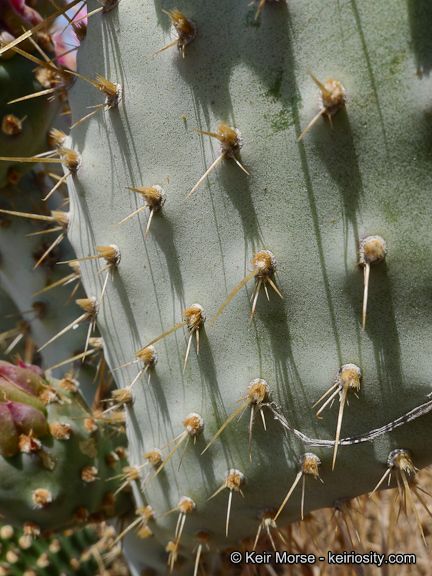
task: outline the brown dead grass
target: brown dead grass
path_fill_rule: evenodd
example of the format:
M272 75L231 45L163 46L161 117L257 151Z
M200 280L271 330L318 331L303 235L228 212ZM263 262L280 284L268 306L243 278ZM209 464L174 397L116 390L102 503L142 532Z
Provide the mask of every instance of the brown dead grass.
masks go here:
M326 561L318 561L314 564L298 565L280 565L274 563L265 565L243 565L235 566L228 561L223 563L224 567L221 573L225 576L376 576L429 576L432 572L431 562L432 556L432 515L424 507L415 494L413 495L419 519L425 536L426 547L409 499L406 503L406 514L401 506L397 488L377 492L370 497L365 495L350 502L343 512L332 509L321 510L308 515L303 522L299 522L281 531L287 544L282 543L276 532L272 534L279 551L287 550L291 554L313 554L317 557L324 556ZM381 567L364 563L360 564L329 565L327 561L328 550L336 554L348 553L365 554L372 552L386 555L386 561L390 554L415 554L415 564L400 564L384 563ZM416 474L417 490L425 504L432 510L432 466ZM258 544L257 552L273 552L272 546L267 536L262 536ZM245 545L244 550L252 550L253 542Z

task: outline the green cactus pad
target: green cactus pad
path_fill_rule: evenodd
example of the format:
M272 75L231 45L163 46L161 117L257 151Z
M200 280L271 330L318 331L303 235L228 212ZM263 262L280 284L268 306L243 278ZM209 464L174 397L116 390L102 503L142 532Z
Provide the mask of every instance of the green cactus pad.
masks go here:
M155 517L141 519L150 553L133 553L135 571L193 559L198 534L208 533L209 551L224 550L256 536L264 510L273 509L279 526L297 520L312 510L373 490L383 477L411 474L432 461L431 439L432 417L430 348L432 340L430 287L432 182L430 45L423 31L431 11L410 11L403 0L389 3L313 1L266 2L251 6L247 0L232 2L160 1L142 6L131 0L92 15L77 58L80 77L68 93L74 127L65 145L81 155L81 165L68 179L70 198L69 237L81 262L86 295L97 302L97 319L109 363L127 404L127 430L134 481L134 494L138 511L150 505ZM144 351L155 345L158 362L148 362ZM187 514L181 507L184 497L196 505ZM109 247L116 252L115 260L99 258ZM401 449L405 464L389 456ZM259 392L253 385L264 380L267 386Z
M64 380L60 381L38 375L41 391L38 397L43 404L46 415L32 406L10 401L0 404L1 417L0 436L0 512L8 522L18 527L29 527L30 534L34 536L64 527L70 527L93 518L103 519L126 511L130 503L127 494L114 495L119 485L117 478L125 464L116 454L116 450L124 445L124 436L101 421L101 417L93 414L77 391L77 387L73 381ZM24 379L26 374L33 371L16 367L16 379ZM36 412L42 422L37 422ZM36 373L41 371L35 366Z

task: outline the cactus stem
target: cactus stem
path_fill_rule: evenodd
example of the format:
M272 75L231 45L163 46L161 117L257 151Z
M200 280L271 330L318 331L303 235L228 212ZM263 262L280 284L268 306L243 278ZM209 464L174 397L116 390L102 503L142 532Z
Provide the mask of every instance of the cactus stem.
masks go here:
M233 491L240 492L243 498L244 495L240 487L244 482L245 478L244 474L237 469L230 469L226 474L225 480L221 487L217 489L215 493L207 499L209 500L216 496L220 492L225 488L229 489L229 494L227 511L226 526L226 537L228 537L229 524L231 507L232 501L232 497Z
M200 130L193 128L196 132L213 137L219 140L220 144L220 148L219 149L220 155L199 180L197 183L185 198L184 201L186 201L200 185L215 167L224 159L233 159L240 168L248 175L250 174L239 161L235 158L235 154L238 153L243 145L243 141L240 133L237 129L230 127L222 121L217 128L217 133L213 133Z
M369 236L361 240L359 247L359 260L358 264L364 268L364 288L362 314L362 330L365 329L368 295L368 291L370 271L370 266L381 263L384 259L387 252L385 240L381 236L375 235L377 236Z

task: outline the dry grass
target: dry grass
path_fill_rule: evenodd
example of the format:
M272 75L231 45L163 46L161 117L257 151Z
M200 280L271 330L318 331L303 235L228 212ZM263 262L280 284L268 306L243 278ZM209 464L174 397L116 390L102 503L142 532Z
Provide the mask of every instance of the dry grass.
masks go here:
M297 523L281 531L286 543L278 539L277 533L273 530L273 537L279 551L285 550L292 554L313 554L317 557L324 556L326 561L317 560L315 564L293 565L272 564L235 566L229 562L224 563L223 575L252 576L376 576L426 576L431 574L432 522L432 513L426 510L415 494L413 494L417 512L425 538L424 542L409 499L406 500L406 514L400 504L398 489L379 491L371 496L365 495L347 503L341 510L327 509L312 513L302 522ZM372 551L385 556L386 561L390 554L415 554L415 564L399 564L383 563L381 567L367 563L338 565L327 563L328 551L337 554L352 553L369 555ZM432 510L432 466L416 474L417 492L425 504ZM268 536L262 536L258 544L257 552L274 552ZM244 547L249 550L253 548L253 543Z

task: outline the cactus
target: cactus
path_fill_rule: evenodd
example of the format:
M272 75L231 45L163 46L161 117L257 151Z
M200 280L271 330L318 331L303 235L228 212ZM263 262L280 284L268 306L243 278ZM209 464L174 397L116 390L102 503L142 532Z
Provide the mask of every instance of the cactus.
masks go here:
M51 574L61 574L65 576L94 576L102 559L102 554L106 553L114 538L107 527L88 526L84 529L76 531L69 529L58 535L52 536L44 540L37 540L8 524L0 526L0 573L9 576L43 576Z
M90 354L86 363L79 357L85 350L88 327L83 324L70 332L67 338L59 338L50 342L67 324L73 323L80 314L80 308L75 302L86 297L80 282L79 264L74 264L66 270L57 262L74 260L75 254L66 236L68 224L68 212L64 209L65 197L57 191L46 203L42 200L49 192L53 185L52 180L39 165L21 178L17 185L9 184L0 191L0 210L2 225L0 229L0 242L2 263L0 273L0 285L12 301L5 313L4 327L1 332L8 361L19 353L26 363L34 363L36 358L55 377L62 379L66 368L79 380L81 390L88 403L92 405L96 388L95 380L96 370L89 363L96 354ZM15 314L11 305L16 307Z
M11 524L23 527L25 533L31 536L37 536L62 527L71 527L92 518L105 518L127 511L129 501L126 494L114 495L118 484L113 478L121 472L124 455L124 436L112 433L109 426L105 424L103 414L92 413L78 392L76 383L72 380L56 381L47 377L38 367L23 365L18 367L3 361L0 365L0 412L2 423L0 437L0 503L0 512Z
M403 506L422 498L414 478L416 471L432 462L429 342L430 184L430 83L426 37L421 30L429 10L408 12L402 0L378 6L372 2L340 4L307 2L209 3L186 0L176 7L170 0L140 7L133 2L109 3L89 17L88 31L78 53L78 78L68 92L73 128L63 146L75 154L76 164L67 179L70 201L68 236L80 261L83 283L92 308L118 388L114 398L125 405L131 463L123 482L132 483L138 516L127 534L126 542L135 574L149 566L163 573L167 562L171 570L188 559L196 573L199 555L238 547L240 541L252 540L264 526L277 528L305 517L307 513L388 485L398 485ZM134 544L133 529L150 538Z
M23 31L38 27L32 38L27 40L15 49L34 52L32 61L17 53L14 48L4 51L0 56L0 80L2 89L0 96L0 156L13 156L17 157L34 156L49 149L48 133L62 105L62 98L48 99L44 97L31 97L41 92L52 95L60 92L54 70L57 66L55 62L51 64L53 69L35 66L35 61L41 58L34 46L46 52L48 59L55 57L54 46L48 31L48 21L53 21L51 16L46 22L38 11L22 2L15 2L11 0L2 0L0 4L0 47L18 38ZM4 187L8 182L17 183L21 174L31 169L31 164L10 161L0 163L0 187Z

